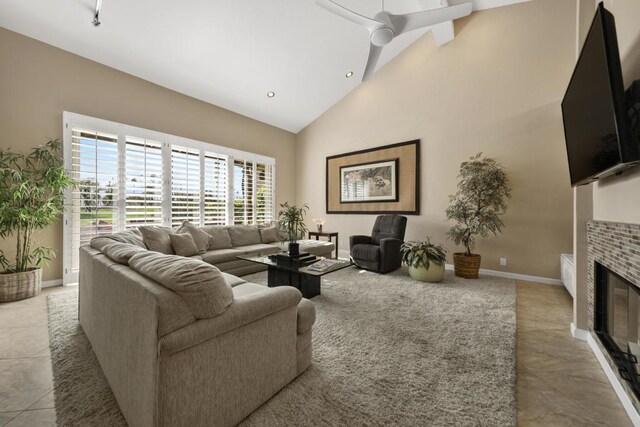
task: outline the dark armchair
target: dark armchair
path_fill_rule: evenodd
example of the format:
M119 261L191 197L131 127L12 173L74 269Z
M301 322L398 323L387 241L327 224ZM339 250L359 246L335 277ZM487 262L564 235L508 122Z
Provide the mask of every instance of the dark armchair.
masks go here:
M399 215L381 215L376 218L373 228L371 236L358 235L350 236L350 252L352 260L358 267L382 273L386 273L398 269L401 265L401 257L400 248L403 242L406 228L407 218Z

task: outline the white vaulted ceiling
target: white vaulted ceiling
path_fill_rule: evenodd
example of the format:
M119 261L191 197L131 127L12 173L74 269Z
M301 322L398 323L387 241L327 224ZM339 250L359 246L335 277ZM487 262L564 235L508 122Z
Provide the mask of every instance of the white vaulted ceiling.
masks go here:
M91 25L96 0L1 0L0 5L0 26L36 39L176 91L293 132L298 132L359 84L368 54L368 31L319 7L311 0L103 0L99 28ZM418 30L399 37L385 47L378 65L379 69L428 30ZM385 0L385 9L394 13L404 13L438 6L441 0ZM372 16L381 10L381 2L374 0L335 0L344 6L364 15ZM473 0L475 10L501 6L527 0ZM353 78L345 79L345 72L354 71ZM273 90L277 95L269 99L266 94ZM465 0L449 0L450 5L460 3Z

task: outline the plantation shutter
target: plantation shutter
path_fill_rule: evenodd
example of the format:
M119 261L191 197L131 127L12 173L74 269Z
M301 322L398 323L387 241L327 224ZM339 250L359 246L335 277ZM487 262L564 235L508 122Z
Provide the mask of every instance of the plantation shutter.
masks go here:
M163 178L162 161L162 143L141 138L126 136L125 163L125 190L126 194L125 207L126 228L130 229L143 225L159 225L163 224L162 203Z
M233 224L252 224L255 222L254 217L254 166L252 162L236 159L234 162L234 213Z
M200 150L173 145L171 151L171 225L175 227L180 225L187 220L192 222L197 225L201 225L200 186L201 179L200 156Z
M71 192L71 201L68 214L71 227L66 232L72 248L67 254L70 258L65 264L65 276L77 274L79 267L79 246L89 243L92 238L101 235L108 235L119 230L121 223L118 213L118 202L120 195L118 180L119 169L118 164L118 136L112 133L77 127L73 127L71 131L71 166L69 171L72 178L78 182L78 187Z
M273 220L274 202L273 191L274 193L273 165L262 164L258 163L256 167L256 223L260 224L264 223L268 223Z
M203 192L204 196L203 219L203 225L226 225L227 217L228 193L228 182L227 156L206 152L204 154L204 163Z

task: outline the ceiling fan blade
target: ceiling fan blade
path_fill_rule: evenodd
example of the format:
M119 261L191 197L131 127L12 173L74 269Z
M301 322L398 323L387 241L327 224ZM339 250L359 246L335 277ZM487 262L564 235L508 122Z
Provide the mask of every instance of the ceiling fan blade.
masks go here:
M359 14L340 5L330 0L316 0L316 4L325 9L331 12L344 18L360 25L368 29L372 29L381 26L381 22Z
M401 15L387 14L394 28L396 36L403 33L444 22L451 21L468 15L472 12L473 6L471 2L456 5Z
M363 74L362 81L364 82L368 80L373 74L381 53L382 51L382 46L377 46L371 43L370 44L370 49L368 58L366 66Z

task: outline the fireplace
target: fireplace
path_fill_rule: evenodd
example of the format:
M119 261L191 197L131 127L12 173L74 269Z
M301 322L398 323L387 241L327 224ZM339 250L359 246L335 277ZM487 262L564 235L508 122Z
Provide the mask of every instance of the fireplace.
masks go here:
M640 224L616 223L592 220L587 223L588 276L587 285L587 312L589 335L587 340L599 361L630 416L640 424L640 371L636 362L640 359L640 349L638 345L640 337Z
M595 262L595 294L594 331L617 368L618 373L638 399L640 399L640 371L638 363L640 352L639 328L640 324L640 289L635 285L618 274L598 262Z

